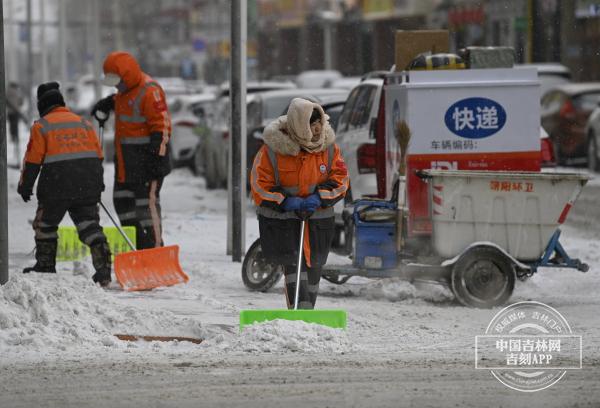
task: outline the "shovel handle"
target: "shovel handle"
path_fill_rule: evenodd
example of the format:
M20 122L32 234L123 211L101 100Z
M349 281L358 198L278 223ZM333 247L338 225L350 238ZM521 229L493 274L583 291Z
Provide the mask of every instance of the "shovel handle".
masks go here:
M300 240L298 254L297 271L296 282L294 302L294 310L298 310L300 281L301 271L302 267L303 247L304 233L305 225L305 221L306 220L302 219L300 229Z
M125 240L132 251L136 251L135 247L129 238L125 233L120 226L113 217L112 215L102 201L100 201L100 204L103 209L114 225L118 230L122 236Z
M103 128L105 123L109 118L110 115L103 112L99 110L95 110L93 114L94 118L98 121L100 128Z
M297 216L300 220L305 221L309 219L312 215L314 213L307 211L301 211L299 210L295 212Z

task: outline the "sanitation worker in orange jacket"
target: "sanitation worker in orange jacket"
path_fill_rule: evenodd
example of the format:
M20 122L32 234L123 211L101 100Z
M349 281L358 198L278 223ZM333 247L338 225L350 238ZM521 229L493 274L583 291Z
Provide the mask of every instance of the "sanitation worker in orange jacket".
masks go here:
M333 205L344 197L349 183L348 173L338 146L334 144L335 135L321 106L304 99L296 98L291 103L286 116L279 117L265 128L263 138L265 143L256 155L250 177L253 197L256 204L259 223L261 246L264 255L270 262L284 265L287 303L289 308L293 307L296 283L296 268L300 235L299 213L311 213L306 225L303 246L304 255L298 303L300 309L314 309L317 297L322 265L326 262L334 234L334 220Z
M125 52L112 52L104 61L104 85L115 86L119 92L96 102L91 115L96 116L98 111L109 114L111 110L115 110L115 161L116 165L113 201L121 224L125 226L136 226L137 249L163 246L161 221L160 192L164 178L170 172L169 151L169 141L171 133L171 123L164 92L158 83L142 71L134 57Z
M97 136L91 124L66 108L58 83L52 82L39 85L37 92L37 105L40 117L32 127L17 191L26 203L30 200L36 178L40 175L37 187L38 208L33 223L36 245L36 265L23 269L23 273L34 272L56 273L55 267L57 247L57 228L67 211L76 226L81 241L90 246L93 264L96 271L92 279L105 287L111 280L111 256L106 238L99 223L99 212L98 205L101 193L104 189L102 161L103 157Z

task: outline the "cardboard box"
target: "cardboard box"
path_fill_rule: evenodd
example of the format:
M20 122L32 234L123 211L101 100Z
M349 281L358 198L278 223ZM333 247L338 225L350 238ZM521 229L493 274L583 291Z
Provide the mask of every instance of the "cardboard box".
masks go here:
M421 30L411 31L397 30L395 37L395 61L396 71L403 71L410 62L418 55L425 52L438 53L445 53L449 52L449 34L448 30Z

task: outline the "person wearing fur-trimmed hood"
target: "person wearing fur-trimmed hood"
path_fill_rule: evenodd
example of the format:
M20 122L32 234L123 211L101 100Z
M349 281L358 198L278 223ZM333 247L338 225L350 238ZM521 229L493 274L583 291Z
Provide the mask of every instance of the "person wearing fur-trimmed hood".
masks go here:
M298 303L299 309L313 309L316 302L322 266L326 263L335 230L333 205L345 196L349 183L348 172L339 147L334 143L335 135L321 106L305 99L294 98L286 114L271 122L265 129L263 135L264 144L255 157L250 177L253 198L257 207L262 252L269 262L284 265L287 306L291 308L295 301L296 271L301 223L297 213L311 213L310 217L306 223L303 245L304 256Z

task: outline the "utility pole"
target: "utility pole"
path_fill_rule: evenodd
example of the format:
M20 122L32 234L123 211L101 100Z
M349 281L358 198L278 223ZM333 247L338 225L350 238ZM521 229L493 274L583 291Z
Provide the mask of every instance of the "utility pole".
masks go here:
M120 0L113 0L112 6L113 20L115 28L113 33L115 40L115 50L124 50L122 21L121 16L121 9Z
M45 0L39 0L40 20L40 41L41 57L42 81L43 83L48 82L49 78L48 67L48 59L47 48L45 38L46 35L45 30L46 21L45 20Z
M33 39L32 20L32 0L27 0L27 37L27 60L28 64L27 71L27 85L26 92L28 100L28 117L29 119L33 117L33 100L32 93L33 83L34 67L33 54L32 43Z
M0 285L7 283L9 278L8 269L8 214L7 191L7 149L6 126L6 111L4 108L0 110ZM5 68L4 45L0 48L0 106L5 107L6 105ZM0 29L0 44L4 44L4 23ZM3 14L3 4L0 0L0 20L4 21Z
M66 7L65 0L58 0L59 4L59 46L60 74L61 80L64 86L68 80L66 43L67 39L66 34Z
M324 45L324 66L325 70L333 70L332 51L332 24L329 20L325 20L323 25Z
M232 0L231 5L230 89L231 120L230 143L230 159L231 173L229 185L230 191L231 225L227 226L231 228L232 238L232 261L241 262L245 249L245 229L246 167L246 50L247 28L247 0Z
M18 68L17 39L15 38L14 29L15 25L14 20L14 0L7 0L7 23L5 23L6 31L6 43L9 47L8 54L9 52L8 65L8 73L7 78L11 81L18 82L18 76L17 74L19 70Z
M93 41L93 64L94 86L95 100L99 100L101 96L100 77L100 17L100 13L99 0L91 0L91 15L93 31L92 35Z

